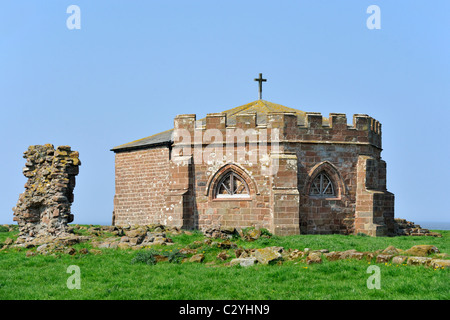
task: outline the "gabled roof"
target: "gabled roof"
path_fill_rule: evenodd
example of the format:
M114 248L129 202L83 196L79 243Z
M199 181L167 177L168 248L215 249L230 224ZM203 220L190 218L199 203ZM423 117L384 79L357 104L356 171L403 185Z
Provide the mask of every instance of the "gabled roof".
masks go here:
M257 100L250 103L221 112L227 114L227 125L235 125L237 115L243 113L256 113L257 125L264 125L267 121L267 114L271 112L283 112L296 113L298 117L298 124L302 126L305 122L306 112L263 100ZM111 151L117 152L158 146L163 145L170 145L173 141L173 129L172 129L144 138L114 147ZM197 121L203 125L206 123L206 117Z
M138 149L141 149L149 147L154 147L162 145L170 145L173 140L172 134L174 129L172 129L165 131L155 134L154 135L137 140L124 144L115 147L110 150L116 152Z

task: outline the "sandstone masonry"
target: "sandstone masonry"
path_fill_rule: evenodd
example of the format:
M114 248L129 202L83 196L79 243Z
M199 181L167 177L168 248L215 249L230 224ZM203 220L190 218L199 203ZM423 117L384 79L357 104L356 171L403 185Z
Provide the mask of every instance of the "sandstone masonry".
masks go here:
M347 124L346 114L332 113L325 119L320 113L300 111L262 100L258 101L219 113L207 114L206 118L197 120L195 114L178 115L174 120L174 129L165 132L113 148L116 159L116 193L114 203L114 223L118 225L158 223L189 229L203 229L218 225L226 227L254 227L265 228L278 235L303 234L355 234L362 233L373 236L395 235L394 208L394 195L386 190L386 164L381 157L381 123L366 114L354 114L351 125ZM240 130L246 134L243 140L232 138L231 148L223 149L226 140ZM238 189L242 184L246 188L243 196L232 195L234 188ZM203 159L198 161L198 154L203 154ZM240 186L230 187L230 181ZM258 153L265 147L267 153ZM193 138L187 142L186 134Z
M73 221L73 216L70 210L71 204L74 199L73 192L75 185L75 177L78 173L80 163L78 151L72 151L69 146L59 146L56 150L52 144L30 146L23 156L27 161L23 170L23 175L29 179L25 185L25 192L20 195L17 205L13 208L14 214L14 221L18 222L20 234L17 241L29 241L41 236L53 236L58 237L67 235L67 224Z

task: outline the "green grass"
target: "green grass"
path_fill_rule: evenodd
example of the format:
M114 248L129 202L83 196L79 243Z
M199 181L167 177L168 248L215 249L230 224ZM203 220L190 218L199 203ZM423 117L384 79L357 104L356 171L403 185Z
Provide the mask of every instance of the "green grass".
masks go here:
M204 299L236 299L240 300L255 299L285 300L298 299L449 299L450 269L436 270L419 266L401 266L378 264L381 272L381 290L369 290L365 284L370 274L366 273L369 262L353 260L328 262L325 258L323 263L311 265L297 261L286 261L279 265L257 265L253 267L226 267L214 257L223 250L204 245L197 250L206 254L205 262L201 264L160 262L155 265L131 262L138 252L133 250L101 249L102 255L85 254L48 256L40 255L26 257L26 250L9 249L0 253L0 299L166 299L170 300L179 299L197 300ZM354 249L361 251L373 251L383 249L390 245L405 250L416 244L433 244L445 253L450 253L450 231L441 231L443 238L420 237L373 238L369 237L332 235L305 235L282 237L262 238L254 242L234 241L237 245L245 248L275 246L302 250L306 248L339 251ZM176 245L156 248L156 250L169 251L184 247L193 242L204 240L203 234L196 232L192 235L171 236ZM78 265L81 271L81 290L67 289L66 282L71 275L65 272L70 265ZM8 237L15 237L18 232L0 232L0 244ZM75 248L91 248L90 244L77 244ZM230 256L234 259L234 250L228 250ZM215 261L214 265L206 264Z

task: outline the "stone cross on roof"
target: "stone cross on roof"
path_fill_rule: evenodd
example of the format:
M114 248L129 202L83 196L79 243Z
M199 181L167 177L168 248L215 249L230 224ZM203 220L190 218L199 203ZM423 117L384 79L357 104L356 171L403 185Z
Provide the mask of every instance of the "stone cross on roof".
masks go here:
M266 82L267 80L268 79L263 79L262 77L262 73L259 73L259 78L255 78L254 81L258 81L259 83L259 100L262 100L262 82Z

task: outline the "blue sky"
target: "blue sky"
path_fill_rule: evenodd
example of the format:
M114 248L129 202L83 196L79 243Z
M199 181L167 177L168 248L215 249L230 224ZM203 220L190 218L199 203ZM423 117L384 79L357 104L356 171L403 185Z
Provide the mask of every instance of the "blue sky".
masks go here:
M382 155L388 166L388 189L396 195L396 216L414 221L450 221L448 203L450 146L447 126L450 119L450 1L443 1L366 1L241 1L180 1L112 1L51 0L45 1L2 1L0 5L0 142L0 223L12 223L12 212L26 181L21 172L25 162L21 155L31 144L69 145L79 152L82 163L75 190L75 201L72 207L76 223L111 224L114 190L114 154L109 151L112 147L170 129L177 114L196 113L198 118L257 100L257 83L252 80L261 72L268 82L264 83L263 99L301 110L319 112L326 116L331 112L346 113L349 121L354 113L367 113L382 123L384 149ZM69 30L66 26L67 6L77 4L81 11L81 30ZM381 8L381 30L370 30L366 27L367 7L374 4Z

